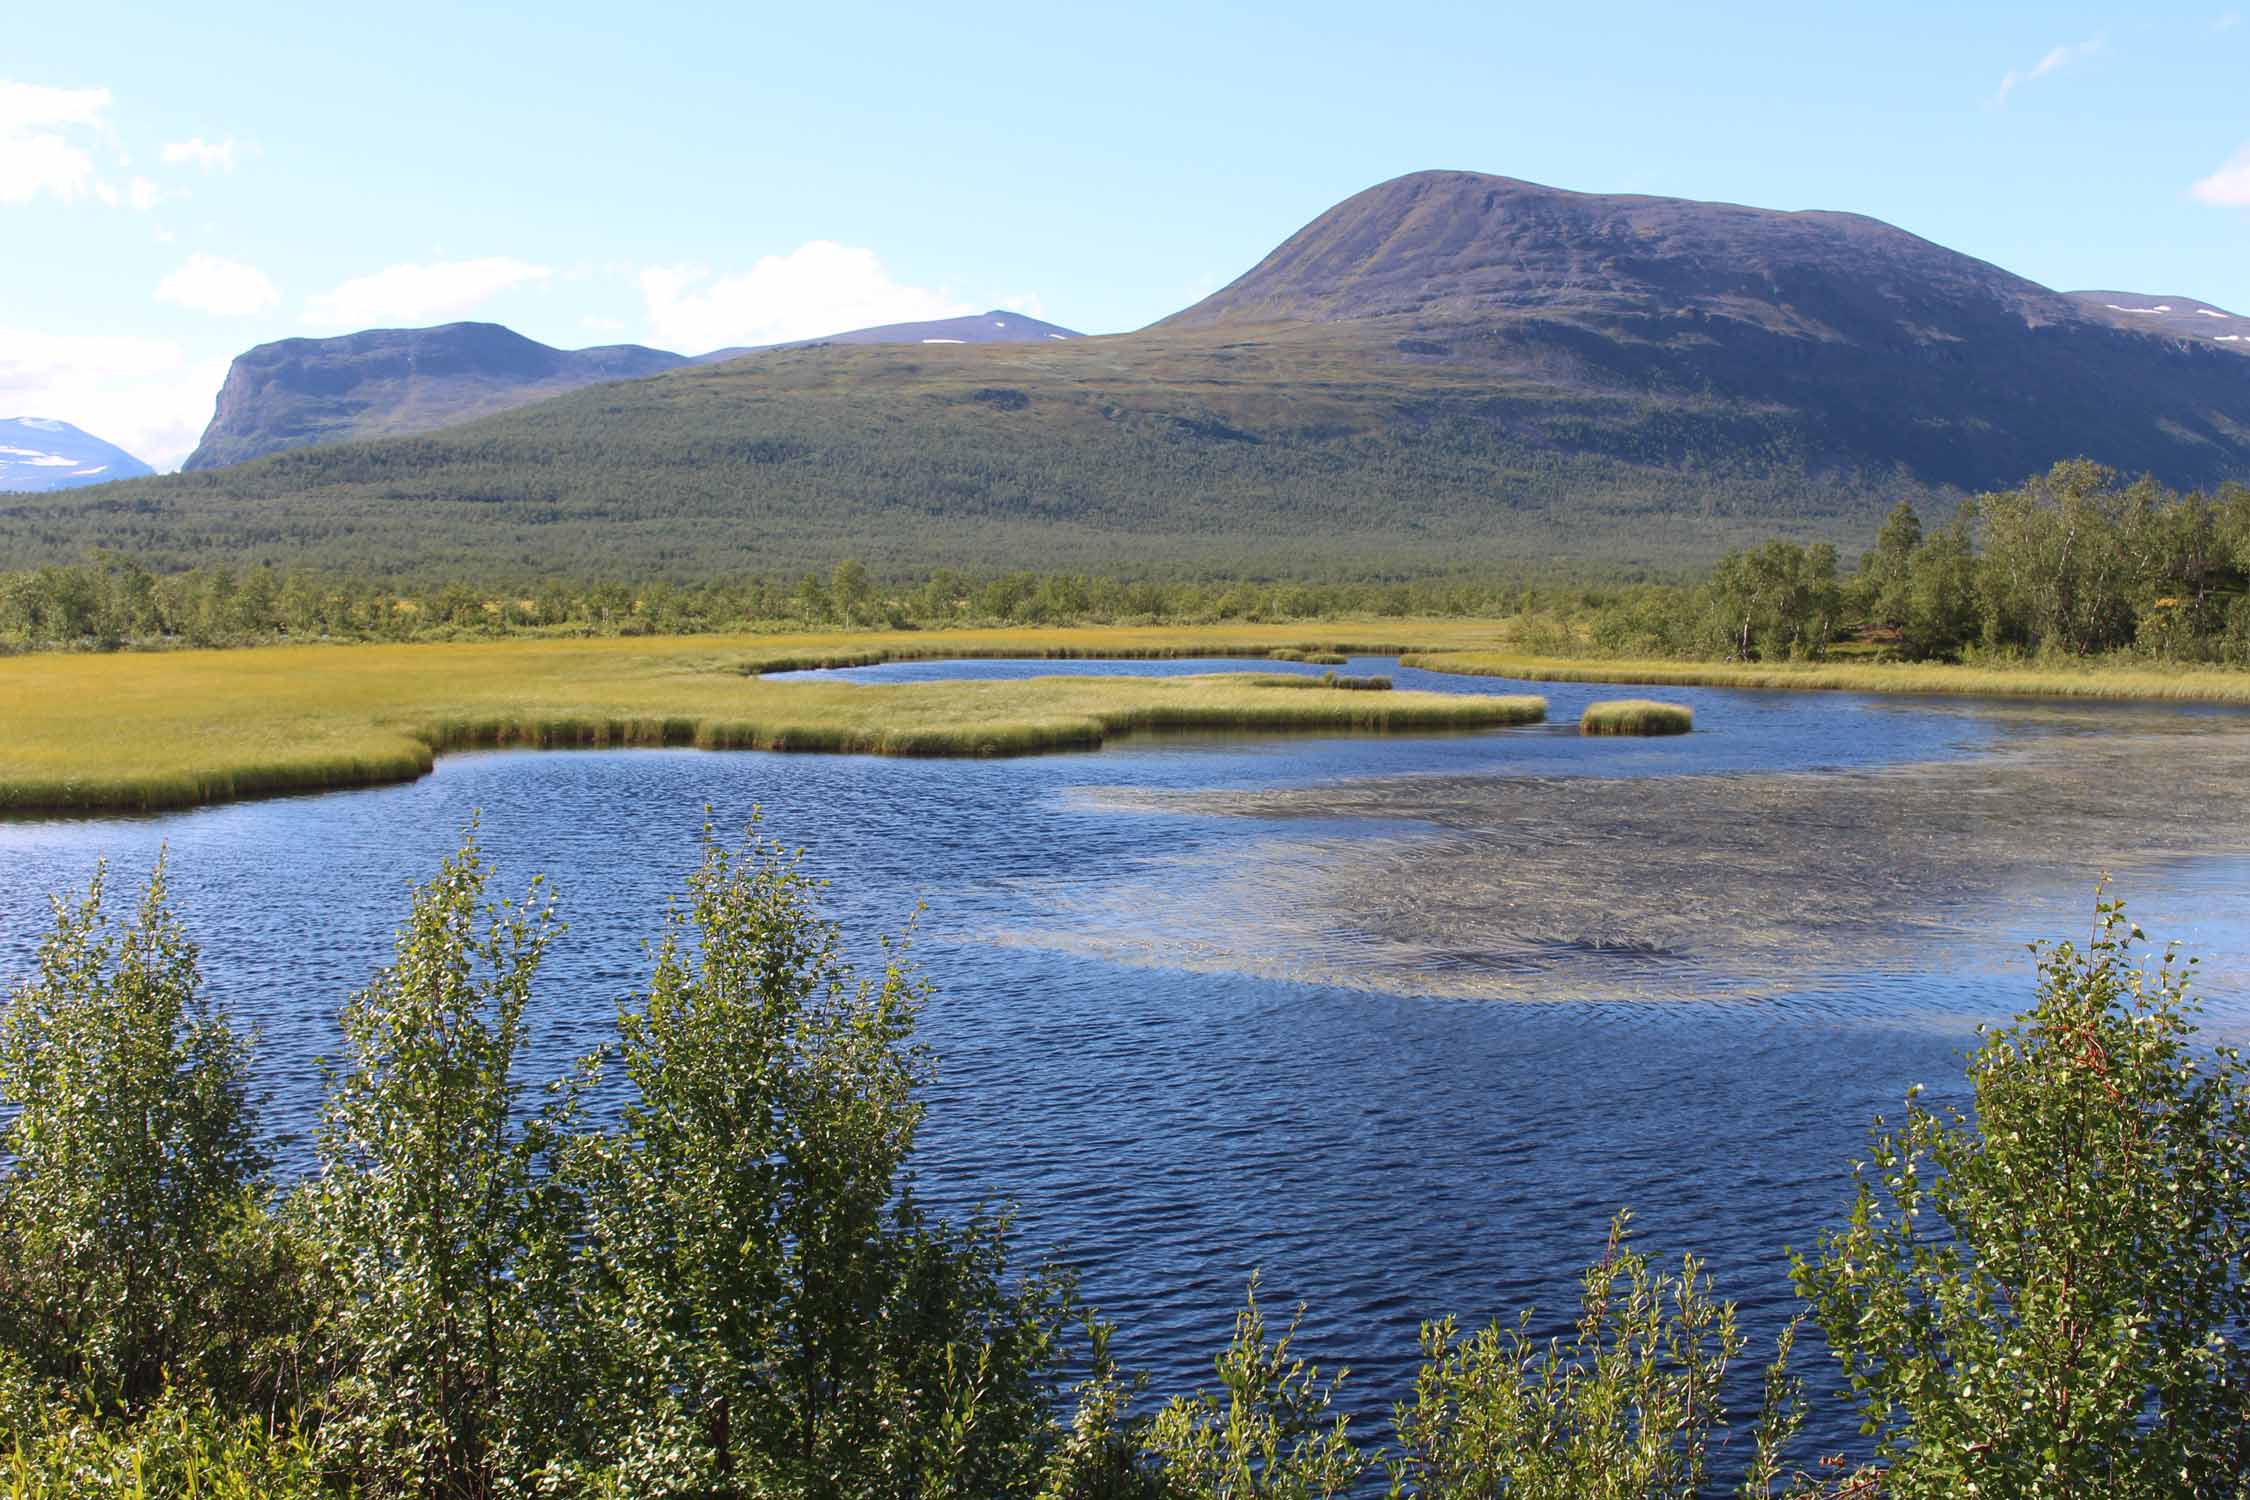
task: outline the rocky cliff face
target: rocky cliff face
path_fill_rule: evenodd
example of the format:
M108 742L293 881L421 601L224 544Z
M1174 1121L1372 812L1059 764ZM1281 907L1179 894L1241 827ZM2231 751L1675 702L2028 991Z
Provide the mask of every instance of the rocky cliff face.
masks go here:
M492 324L458 323L425 329L376 330L323 339L292 339L261 345L236 358L218 396L213 419L184 469L216 467L306 444L345 439L409 434L442 427L597 383L649 375L687 363L682 356L629 344L564 352Z

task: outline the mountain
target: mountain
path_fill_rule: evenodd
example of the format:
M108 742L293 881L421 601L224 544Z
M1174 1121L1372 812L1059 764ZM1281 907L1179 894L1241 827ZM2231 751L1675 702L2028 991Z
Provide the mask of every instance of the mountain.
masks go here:
M641 377L692 363L722 362L756 352L747 348L722 350L696 359L631 344L569 351L556 349L494 324L465 322L420 329L372 330L338 337L289 339L258 346L235 359L217 398L215 414L184 470L210 469L309 444L416 433L445 427L591 385ZM983 315L848 331L811 342L849 343L994 342L1078 337L1068 330L1014 313L997 311Z
M1868 217L1836 212L1784 212L1667 198L1579 193L1467 172L1423 172L1369 188L1314 220L1237 281L1157 327L1221 329L1297 323L1349 324L1371 340L1389 332L1400 351L1518 371L1549 371L1557 383L1678 398L1702 392L1743 408L1782 412L1817 467L1906 472L1929 483L1974 490L2004 484L2061 456L2084 453L2187 486L2250 473L2250 368L2223 357L2232 350L2086 303ZM2220 318L2188 313L2181 320L2218 327Z
M2148 332L2226 347L2235 352L2250 354L2250 316L2232 313L2197 299L2178 296L2159 296L2113 291L2081 291L2067 294L2097 320L2139 332Z
M698 357L692 363L716 363L771 349L808 347L824 344L984 344L1072 340L1086 335L1015 311L999 310L947 319L883 325L775 345L734 347Z
M297 338L259 345L234 360L218 395L214 416L184 470L213 468L298 446L329 441L412 433L442 427L600 382L650 375L686 363L682 356L629 344L564 352L494 324L465 322L420 329L371 330L333 338Z
M299 448L248 464L0 507L0 556L72 554L105 539L163 561L239 555L426 576L797 573L855 556L877 572L1030 567L1161 574L1391 577L1478 568L1635 574L1682 569L1772 533L1858 544L1898 498L1942 515L1963 494L2005 486L2078 454L2187 488L2250 477L2250 366L2228 345L2176 336L1861 216L1569 192L1501 177L1434 171L1385 182L1317 217L1229 287L1132 335L988 344L822 342L602 385L416 436Z
M68 423L53 419L22 417L0 420L0 491L53 491L151 475L154 471L142 461Z

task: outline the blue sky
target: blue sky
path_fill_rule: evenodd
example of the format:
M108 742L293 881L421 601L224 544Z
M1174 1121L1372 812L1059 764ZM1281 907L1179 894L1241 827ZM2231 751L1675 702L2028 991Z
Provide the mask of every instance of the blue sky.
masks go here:
M1575 188L1865 212L2052 285L2192 295L2250 313L2250 0L2180 5L1541 5L931 5L549 4L537 7L201 5L47 7L0 65L0 413L69 419L168 468L194 445L230 355L270 338L483 317L559 345L640 341L690 352L1005 304L1093 333L1140 327L1226 282L1324 207L1378 180L1425 167L1471 168Z

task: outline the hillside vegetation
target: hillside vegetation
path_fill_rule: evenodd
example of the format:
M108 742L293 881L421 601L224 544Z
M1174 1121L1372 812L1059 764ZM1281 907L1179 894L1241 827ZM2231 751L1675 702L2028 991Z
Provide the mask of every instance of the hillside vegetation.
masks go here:
M1034 568L1148 576L1388 579L1476 569L1631 576L1692 568L1772 532L1857 546L1902 498L1939 520L1956 500L2075 455L2193 489L2250 476L2250 358L2209 338L2180 337L1860 216L1567 192L1508 178L1440 171L1385 182L1321 215L1231 286L1147 330L1111 337L981 345L817 345L612 382L438 432L296 449L249 464L0 505L0 563L73 560L99 544L171 569L217 558L425 577L716 576L826 569L854 557L879 575ZM418 428L441 406L438 375L411 374L384 398ZM234 426L296 432L288 392L275 399L237 392Z
M1385 577L1482 566L1671 569L1706 560L1776 528L1857 538L1902 493L1944 508L1936 486L1812 471L1818 459L1785 413L1689 397L1600 392L1409 358L1321 324L1237 334L1138 335L1033 345L813 347L585 390L437 434L298 450L244 465L104 488L69 499L0 497L0 556L19 564L73 560L102 545L167 569L221 558L428 577L709 576L826 568L850 556L878 573L1029 568L1184 575Z

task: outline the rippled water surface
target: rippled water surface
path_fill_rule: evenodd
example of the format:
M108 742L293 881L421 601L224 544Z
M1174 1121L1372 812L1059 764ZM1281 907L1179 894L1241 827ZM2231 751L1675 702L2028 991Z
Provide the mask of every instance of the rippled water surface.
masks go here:
M431 872L474 812L506 890L546 872L571 927L549 966L534 1071L547 1074L606 1033L613 1000L640 981L657 912L693 861L705 809L725 828L763 807L769 832L806 850L856 941L899 927L924 902L918 950L940 993L923 1030L942 1058L918 1168L940 1201L1014 1200L1024 1238L1082 1266L1090 1296L1122 1320L1121 1353L1174 1389L1202 1379L1253 1266L1276 1302L1307 1301L1306 1349L1353 1365L1358 1404L1401 1395L1419 1318L1450 1311L1475 1320L1535 1303L1559 1323L1616 1207L1630 1204L1648 1246L1701 1251L1754 1330L1770 1334L1787 1296L1781 1251L1840 1215L1868 1118L1918 1080L1952 1093L1974 1021L2006 1015L2029 997L2024 938L2082 931L2094 874L2112 869L2146 923L2211 957L2216 1022L2241 1029L2250 822L2232 793L2250 762L2250 722L2231 712L2143 706L2064 707L1666 689L1697 712L1697 733L1668 740L1584 740L1569 730L1584 703L1631 689L1448 678L1365 659L1404 689L1544 692L1556 727L1417 737L1140 737L1091 753L981 762L665 751L450 756L420 783L143 818L0 823L0 975L26 970L52 893L79 886L105 854L129 884L169 845L176 890L216 990L259 1023L278 1127L307 1124L338 1002L383 959L409 883ZM907 663L824 675L866 682L1055 673L1239 670L1239 662ZM1837 1443L1852 1425L1832 1411L1815 1435Z

